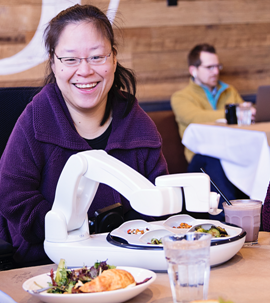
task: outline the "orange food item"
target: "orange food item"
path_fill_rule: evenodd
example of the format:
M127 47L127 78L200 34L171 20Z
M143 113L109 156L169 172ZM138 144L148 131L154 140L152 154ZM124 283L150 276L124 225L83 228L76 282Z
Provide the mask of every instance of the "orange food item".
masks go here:
M87 293L99 292L115 290L123 288L125 288L131 284L136 283L134 278L128 271L120 269L114 268L116 269L111 269L103 271L101 275L91 281L86 283L78 289L82 292Z
M185 229L190 228L193 226L186 223L180 223L180 225L176 227L174 225L173 228L176 228L183 229L181 228Z
M139 228L135 229L128 229L127 232L129 234L144 234L145 232L144 229L137 229ZM145 230L148 231L149 231L149 230L147 227Z

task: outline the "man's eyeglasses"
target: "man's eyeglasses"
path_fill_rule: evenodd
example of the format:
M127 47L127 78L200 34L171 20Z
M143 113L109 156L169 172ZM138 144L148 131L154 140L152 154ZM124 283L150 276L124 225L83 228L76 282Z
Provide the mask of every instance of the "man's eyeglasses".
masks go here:
M216 68L220 70L224 69L223 68L223 65L221 64L214 64L216 65L211 65L207 66L199 65L202 67L206 68L210 71L212 71Z
M54 53L57 59L59 59L61 63L65 64L64 65L72 67L80 65L81 61L84 59L89 63L92 65L100 65L105 63L108 57L110 57L111 53L111 51L108 55L102 56L94 56L86 58L68 57L61 57L59 58L56 53Z

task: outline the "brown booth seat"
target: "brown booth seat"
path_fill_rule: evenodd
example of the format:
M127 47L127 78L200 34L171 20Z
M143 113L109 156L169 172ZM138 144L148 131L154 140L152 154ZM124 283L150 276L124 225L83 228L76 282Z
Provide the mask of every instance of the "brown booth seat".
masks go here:
M181 141L178 130L178 126L175 120L174 113L170 110L166 110L162 111L157 111L147 112L156 125L158 130L161 135L163 141L162 146L163 153L167 162L169 171L170 174L183 173L187 172L187 168L188 164L184 155L184 147Z

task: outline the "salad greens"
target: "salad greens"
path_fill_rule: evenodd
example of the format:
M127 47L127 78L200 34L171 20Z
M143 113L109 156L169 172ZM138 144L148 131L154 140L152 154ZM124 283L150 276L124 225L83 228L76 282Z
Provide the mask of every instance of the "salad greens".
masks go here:
M105 270L114 268L116 266L108 265L106 261L96 262L92 267L88 268L84 265L82 268L70 270L66 268L65 260L61 259L58 265L57 270L54 277L54 272L52 268L50 272L51 282L47 283L53 287L46 292L51 293L56 293L60 294L67 293L79 293L79 287L85 283L90 281L98 276Z

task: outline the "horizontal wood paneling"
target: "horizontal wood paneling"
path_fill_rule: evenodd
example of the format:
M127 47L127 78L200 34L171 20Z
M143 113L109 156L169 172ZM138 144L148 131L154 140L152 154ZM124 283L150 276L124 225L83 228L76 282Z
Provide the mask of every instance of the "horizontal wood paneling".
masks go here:
M134 68L142 81L154 79L158 79L180 77L187 74L187 51L170 51L172 52L148 53L142 53L134 55L132 59L133 68ZM224 66L223 72L229 74L229 73L240 74L252 73L257 70L263 71L269 69L270 63L269 48L259 48L245 49L235 49L228 51L224 49L220 49L219 52L220 61ZM232 60L232 58L237 58L237 60Z
M45 69L46 63L44 63L30 69L26 71L15 74L5 75L1 75L0 78L0 87L4 87L23 86L41 86L44 80Z
M242 93L254 93L259 85L265 85L270 84L270 0L178 0L178 6L168 7L166 0L120 0L119 8L116 17L116 23L121 29L115 28L118 45L118 61L135 71L138 81L138 100L145 101L168 100L173 92L184 87L188 82L187 54L195 44L206 42L214 45L224 66L221 76L222 80L235 86ZM14 55L25 47L32 38L38 25L40 17L42 0L0 0L0 59ZM12 75L0 76L0 86L42 85L43 80L45 63L27 71ZM94 4L106 12L110 1L106 0L81 0L82 4Z
M120 30L115 30L116 34L123 45L121 51L135 53L144 52L188 50L195 44L204 42L206 41L215 45L218 50L222 48L231 49L246 47L250 48L258 46L270 46L270 19L269 23L249 24L228 24L214 25L192 26L153 27L129 28L128 29L124 28Z
M141 27L169 26L180 25L192 25L221 24L258 23L268 22L269 20L270 1L266 0L258 0L260 1L249 0L178 0L178 6L167 6L167 0L120 0L119 12L126 28ZM85 0L82 3L94 4L105 9L109 3L109 0Z
M223 24L217 25L160 27L124 29L119 34L121 44L119 48L120 49L119 60L125 64L133 68L136 72L138 77L139 91L141 97L145 100L155 100L159 95L159 100L169 99L171 94L176 90L184 87L188 82L189 77L187 63L187 55L189 51L195 44L206 42L215 45L221 61L224 65L224 69L221 74L221 79L233 85L242 93L254 93L259 85L269 84L270 52L270 23L261 23L259 24ZM120 54L126 54L126 56L122 59ZM150 93L153 89L153 95Z
M270 1L266 0L261 0L257 1L251 0L226 0L192 1L188 0L186 1L178 0L178 6L167 6L165 1L143 1L137 0L135 1L120 1L119 9L124 18L125 23L125 27L148 27L163 26L186 25L226 24L253 23L261 23L269 21Z
M18 1L17 5L0 5L0 33L7 32L18 32L35 31L39 22L40 18L41 10L41 3L38 5L28 4L20 4L20 1Z
M36 5L41 6L42 0L0 0L0 5L12 6L13 5L25 5L23 4L30 5Z
M31 40L34 35L36 30L39 23L41 12L41 1L5 1L1 0L0 3L0 59L9 57L16 54L24 48ZM0 84L2 87L2 79L0 79Z

